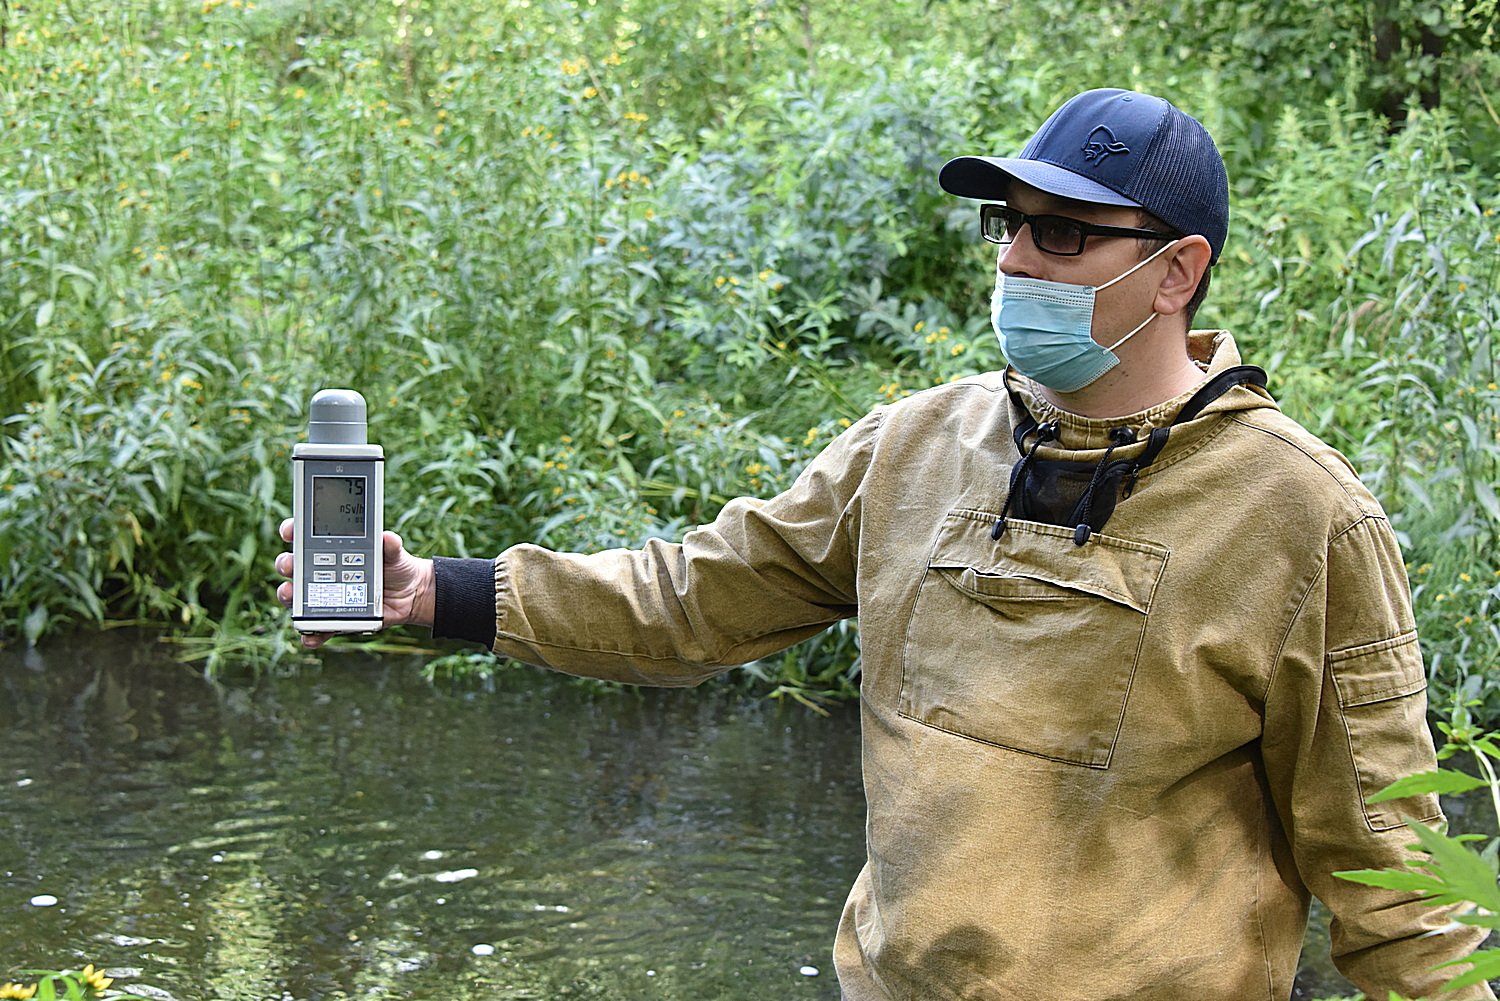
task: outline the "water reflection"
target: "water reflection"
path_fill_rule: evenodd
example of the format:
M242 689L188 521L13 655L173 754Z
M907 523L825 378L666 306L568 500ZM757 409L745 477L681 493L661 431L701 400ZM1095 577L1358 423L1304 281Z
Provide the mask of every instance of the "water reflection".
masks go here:
M521 999L838 999L828 954L840 905L864 856L855 713L818 720L799 708L743 703L709 690L593 695L561 679L529 670L501 676L492 694L425 685L416 662L333 653L319 670L293 679L237 678L210 685L141 636L107 635L50 645L43 654L0 651L0 972L94 962L118 972L121 987L168 1001L368 998ZM1298 987L1303 998L1349 990L1335 975L1306 969Z
M765 704L742 705L710 693L657 692L596 698L558 679L529 672L503 678L492 696L425 686L414 663L335 655L320 673L284 681L239 679L211 686L140 641L114 637L0 662L5 754L0 776L0 953L8 970L89 961L131 971L130 988L164 998L665 998L838 997L830 972L807 978L803 965L824 969L839 906L863 855L855 721L847 712L831 722ZM29 903L43 893L58 898L51 908Z

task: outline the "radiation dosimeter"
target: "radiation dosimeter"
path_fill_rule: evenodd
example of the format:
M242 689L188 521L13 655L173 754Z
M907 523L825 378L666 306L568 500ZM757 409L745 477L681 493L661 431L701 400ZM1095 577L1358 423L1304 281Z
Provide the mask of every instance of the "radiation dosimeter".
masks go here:
M309 406L308 441L293 445L294 587L292 617L295 628L302 632L370 632L382 628L383 448L367 441L366 402L359 392L347 389L324 389L314 395Z

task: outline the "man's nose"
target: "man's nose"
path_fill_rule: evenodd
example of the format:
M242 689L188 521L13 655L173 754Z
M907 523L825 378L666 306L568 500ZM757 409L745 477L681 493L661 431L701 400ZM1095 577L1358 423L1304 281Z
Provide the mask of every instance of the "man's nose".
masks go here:
M1037 277L1042 253L1036 246L1032 238L1032 230L1029 222L1025 222L1021 226L1010 243L1000 245L997 259L997 271L1011 277Z

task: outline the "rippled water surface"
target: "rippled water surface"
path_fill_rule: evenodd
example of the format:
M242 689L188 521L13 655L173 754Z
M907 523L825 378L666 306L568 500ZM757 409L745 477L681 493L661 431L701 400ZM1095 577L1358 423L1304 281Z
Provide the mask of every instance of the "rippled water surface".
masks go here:
M115 633L0 655L0 981L25 968L102 964L134 992L164 999L676 999L684 1001L839 997L828 956L842 900L863 859L856 713L846 708L823 720L797 707L740 701L717 690L594 694L560 678L524 669L500 675L493 691L425 684L413 659L330 653L321 668L290 679L227 678L210 684L147 638ZM1315 941L1298 996L1347 990L1335 975L1320 972Z

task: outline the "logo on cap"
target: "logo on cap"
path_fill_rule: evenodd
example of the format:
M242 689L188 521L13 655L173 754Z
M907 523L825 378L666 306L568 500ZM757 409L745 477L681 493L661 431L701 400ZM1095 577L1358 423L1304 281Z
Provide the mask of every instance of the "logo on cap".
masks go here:
M1130 152L1129 148L1116 140L1111 130L1102 124L1095 127L1090 133L1081 150L1086 160L1094 161L1094 166L1097 166L1112 153L1126 154Z

